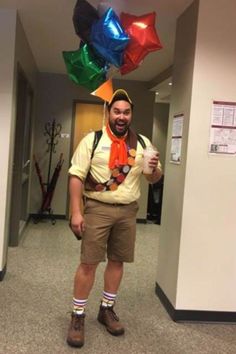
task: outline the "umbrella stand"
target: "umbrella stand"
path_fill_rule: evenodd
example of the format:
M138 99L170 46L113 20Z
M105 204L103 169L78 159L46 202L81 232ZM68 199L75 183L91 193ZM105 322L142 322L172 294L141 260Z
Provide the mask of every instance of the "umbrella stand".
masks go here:
M40 208L37 214L35 214L33 218L35 224L44 219L50 219L53 225L56 223L56 220L51 207L51 204L54 193L59 175L64 161L63 158L63 154L61 154L58 161L51 178L52 160L53 153L57 153L56 152L55 148L58 143L58 137L60 136L61 128L62 128L60 124L56 124L55 119L53 121L45 124L45 128L44 135L47 137L46 142L48 146L46 153L49 153L49 157L47 175L47 182L43 183L43 179L41 173L39 165L34 154L34 159L36 171L40 185L42 194L42 200Z

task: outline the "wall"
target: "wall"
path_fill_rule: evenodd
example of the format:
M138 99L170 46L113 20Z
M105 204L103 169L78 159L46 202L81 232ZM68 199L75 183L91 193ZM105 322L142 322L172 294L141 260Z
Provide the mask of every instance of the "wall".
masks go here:
M35 123L35 142L34 151L39 162L42 173L45 181L47 177L48 159L46 140L43 134L45 123L55 118L57 123L62 124L62 132L71 134L73 111L73 100L79 100L93 102L101 102L101 100L89 94L87 90L81 86L77 86L69 80L68 75L40 73L38 77L37 117ZM139 132L147 136L151 139L152 135L154 93L147 90L144 82L131 82L124 80L121 82L114 80L113 84L115 89L121 87L127 90L134 102L135 107L134 112L133 127ZM54 214L61 215L66 215L67 199L67 192L68 170L70 163L70 139L60 138L56 148L56 152L53 156L53 170L60 154L63 153L64 157L64 162L56 188L52 203L52 207ZM32 189L31 198L31 213L36 213L39 207L41 199L41 193L39 183L35 171L33 171ZM146 218L147 198L147 184L143 180L142 185L143 198L140 202L140 210L138 216L140 218Z
M171 99L167 143L165 171L165 181L164 186L162 210L161 235L159 243L157 282L175 308L176 302L177 284L178 274L179 252L181 238L182 216L183 200L184 196L185 172L188 139L189 121L191 99L194 58L195 50L196 27L197 23L198 9L197 2L195 2L179 17L176 33L176 39L173 72L173 83ZM180 165L170 164L170 147L173 117L176 113L184 113L184 121L182 151L182 161Z
M1 49L0 54L0 130L0 143L1 159L0 182L0 193L1 197L0 210L0 272L3 270L6 264L7 248L7 243L8 229L7 220L9 216L9 193L10 187L8 175L9 175L9 161L11 138L11 134L13 123L13 95L14 63L15 41L16 19L16 11L12 10L0 10L0 45Z
M18 62L33 90L34 88L34 91L36 87L37 71L37 66L30 47L22 25L18 15L17 17L16 28L16 36L15 57L15 70L16 72Z
M184 112L183 151L181 165L166 164L166 176L164 193L163 214L158 260L157 282L174 308L178 310L187 310L192 313L200 310L202 315L207 312L221 314L235 314L236 304L236 259L235 255L236 243L235 233L236 227L236 220L234 216L236 193L235 183L236 177L236 157L224 155L209 155L208 150L212 105L212 100L236 101L235 79L236 75L235 59L236 55L236 43L234 37L236 31L235 12L235 0L223 1L201 0L195 2L179 19L177 29L176 46L174 66L172 99L170 111L170 118L176 113ZM171 118L168 136L167 157L170 152Z
M218 99L232 102L236 102L236 90L235 86L236 68L235 64L236 52L235 35L236 31L235 12L235 0L228 0L226 5L224 1L204 0L200 1L196 51L194 70L191 111L190 116L188 154L186 170L185 198L184 202L178 284L177 307L186 309L193 308L200 310L223 311L236 311L236 259L235 255L236 245L236 227L235 210L236 190L235 186L236 176L236 156L213 156L208 154L209 131L211 119L212 99Z

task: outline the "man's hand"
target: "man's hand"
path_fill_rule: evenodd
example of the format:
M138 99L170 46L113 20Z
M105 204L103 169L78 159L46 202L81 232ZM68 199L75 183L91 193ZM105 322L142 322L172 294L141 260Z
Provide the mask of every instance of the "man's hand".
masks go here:
M156 156L152 157L149 162L149 166L154 172L157 168L159 159L159 153L157 150Z
M157 151L156 155L151 158L149 162L149 166L152 170L153 171L152 174L144 174L145 177L149 183L156 183L160 179L162 175L162 171L161 170L158 166L159 158L159 152Z
M82 237L82 233L84 232L85 228L85 224L83 216L79 213L75 213L71 215L70 224L71 229L75 235L77 239L81 239Z
M69 182L70 204L71 215L70 222L70 227L77 239L81 239L82 232L84 231L85 227L84 219L82 215L81 208L81 200L83 192L83 182L76 176L71 175L70 178Z

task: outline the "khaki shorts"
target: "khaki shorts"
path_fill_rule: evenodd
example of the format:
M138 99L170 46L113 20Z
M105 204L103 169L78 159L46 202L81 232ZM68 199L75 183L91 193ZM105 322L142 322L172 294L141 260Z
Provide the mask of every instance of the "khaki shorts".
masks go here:
M84 210L85 230L82 237L81 252L81 263L94 264L105 260L107 254L107 258L114 261L129 262L133 262L134 258L134 253L136 233L136 216L138 209L138 204L136 201L126 205L114 204L108 204L90 199L86 199Z

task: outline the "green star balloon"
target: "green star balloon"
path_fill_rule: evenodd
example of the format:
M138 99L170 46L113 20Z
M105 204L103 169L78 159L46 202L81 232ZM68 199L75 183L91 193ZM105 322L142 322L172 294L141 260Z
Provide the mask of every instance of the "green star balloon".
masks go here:
M90 90L94 91L96 89L103 83L106 81L106 70L105 66L102 66L100 61L86 43L81 48L75 51L63 51L63 56L66 66L69 77L72 81L79 85L84 86Z

